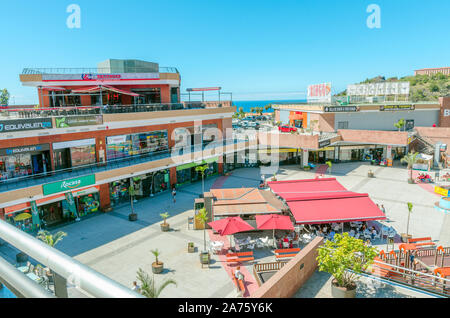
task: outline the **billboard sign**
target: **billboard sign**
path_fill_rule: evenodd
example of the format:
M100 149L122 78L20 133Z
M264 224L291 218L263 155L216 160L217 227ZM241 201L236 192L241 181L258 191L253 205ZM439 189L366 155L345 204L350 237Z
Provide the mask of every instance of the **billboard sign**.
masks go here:
M0 133L23 131L43 129L49 129L53 128L52 119L50 118L32 118L28 119L4 120L0 120Z
M65 128L79 126L95 125L99 125L103 124L102 115L86 115L84 116L74 116L55 117L56 128Z
M359 111L359 107L355 106L327 106L325 107L324 108L324 112L355 112Z
M398 111L405 110L403 111L414 110L415 108L415 106L413 105L384 105L380 106L380 111Z
M331 83L323 83L321 84L308 85L307 99L309 103L309 101L318 102L331 102Z
M107 81L105 82L114 81L132 80L153 79L160 79L159 73L132 73L110 74L83 73L85 74L42 74L42 81L79 81L90 82L88 81L100 82Z
M410 82L383 82L381 83L362 84L352 85L347 85L347 96L373 96L396 95L409 95L410 89Z
M80 177L52 183L42 185L44 195L48 195L60 192L68 191L95 184L95 175L84 176Z

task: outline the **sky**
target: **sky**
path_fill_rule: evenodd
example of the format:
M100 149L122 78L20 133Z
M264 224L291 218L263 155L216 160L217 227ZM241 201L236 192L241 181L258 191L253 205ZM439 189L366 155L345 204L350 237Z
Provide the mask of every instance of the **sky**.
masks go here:
M181 75L182 92L189 87L221 86L223 91L232 92L234 100L304 99L308 84L331 82L333 94L344 90L347 85L380 75L388 77L412 75L414 70L421 68L450 66L450 26L448 22L450 0L279 0L275 1L257 0L107 0L58 0L46 1L16 0L2 2L0 25L3 41L1 56L0 89L7 88L12 96L9 104L27 104L38 103L36 89L21 86L19 75L25 67L96 67L97 63L109 58L146 60L177 68ZM70 4L78 4L81 10L81 28L68 28L66 22L70 14L65 11ZM371 3L380 7L380 28L369 28L366 21L373 12L366 12Z

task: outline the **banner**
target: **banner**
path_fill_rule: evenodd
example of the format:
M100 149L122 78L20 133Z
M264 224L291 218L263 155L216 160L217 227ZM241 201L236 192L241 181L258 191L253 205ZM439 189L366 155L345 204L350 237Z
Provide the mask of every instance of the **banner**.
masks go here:
M36 202L37 201L31 201L30 204L32 215L32 219L33 225L37 226L38 225L40 224L40 220L38 208Z
M381 83L364 84L350 85L347 86L347 96L373 96L396 95L409 95L410 89L410 82L383 82Z
M44 195L48 195L60 192L77 189L83 187L95 184L95 175L84 176L80 177L52 183L42 185Z
M14 132L21 131L35 130L44 129L49 129L53 128L52 119L50 118L29 118L31 119L26 119L4 120L0 120L0 133Z
M103 120L102 115L85 115L83 116L73 116L55 117L56 128L64 128L80 126L96 125L100 125L103 124Z
M74 198L72 192L67 192L66 194L65 192L65 197L68 204L68 207L71 214L73 214L74 217L75 215L75 218L78 218L77 210Z

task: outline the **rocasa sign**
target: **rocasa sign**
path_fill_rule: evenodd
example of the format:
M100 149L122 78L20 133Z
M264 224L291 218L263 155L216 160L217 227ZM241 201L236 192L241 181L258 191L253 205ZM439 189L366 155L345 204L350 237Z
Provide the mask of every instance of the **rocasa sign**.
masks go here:
M121 75L119 74L82 74L81 77L82 80L119 80L121 79Z
M84 176L63 181L46 184L42 185L44 195L48 195L61 192L68 191L95 184L95 175L87 175L89 176Z

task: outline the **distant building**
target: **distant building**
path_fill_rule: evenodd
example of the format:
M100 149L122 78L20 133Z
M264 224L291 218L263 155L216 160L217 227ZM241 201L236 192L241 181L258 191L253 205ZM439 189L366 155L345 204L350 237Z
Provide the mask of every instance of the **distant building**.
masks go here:
M428 68L416 70L414 71L414 75L430 75L434 74L441 73L445 75L450 75L450 67L442 67L440 68Z

